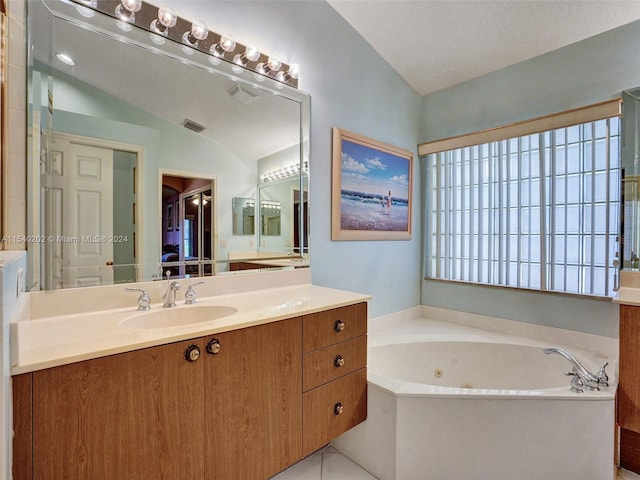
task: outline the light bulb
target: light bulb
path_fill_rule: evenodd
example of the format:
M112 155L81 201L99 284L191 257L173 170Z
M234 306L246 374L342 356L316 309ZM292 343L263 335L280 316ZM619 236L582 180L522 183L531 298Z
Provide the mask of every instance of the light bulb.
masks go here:
M120 4L115 8L115 14L120 20L131 23L135 23L135 13L141 9L142 5L142 0L121 0Z
M168 35L168 29L174 27L177 22L177 15L174 10L169 7L163 6L158 9L158 18L151 22L150 29L154 32L161 35L166 36Z
M275 57L269 57L269 58L266 64L261 62L256 66L256 70L260 73L266 75L272 72L277 72L281 66L281 62Z
M233 36L232 36L228 34L223 34L219 43L221 49L225 51L226 52L230 52L234 50L236 46L236 42Z
M206 39L209 31L207 26L203 21L197 20L192 23L191 33L190 31L191 36L200 41Z
M163 6L158 9L158 20L161 24L167 28L171 28L175 26L177 22L177 15L175 11L169 7Z
M288 71L288 75L292 78L294 79L298 79L300 71L300 66L298 63L295 63L291 64Z
M281 61L275 57L269 57L267 64L271 71L278 71L281 67Z
M191 30L184 33L182 37L182 42L194 48L196 48L198 44L198 41L201 41L207 38L209 31L207 25L203 22L199 20L195 20L192 24Z
M246 67L250 61L255 61L260 56L260 52L256 49L252 47L246 47L244 54L236 54L233 59L233 62L239 66ZM240 71L236 73L241 73Z
M219 42L211 46L209 52L217 57L224 57L226 52L232 52L236 46L236 42L233 36L229 34L223 34L221 37Z
M247 46L245 50L245 54L244 54L249 61L257 61L260 56L260 51L256 48L251 46Z

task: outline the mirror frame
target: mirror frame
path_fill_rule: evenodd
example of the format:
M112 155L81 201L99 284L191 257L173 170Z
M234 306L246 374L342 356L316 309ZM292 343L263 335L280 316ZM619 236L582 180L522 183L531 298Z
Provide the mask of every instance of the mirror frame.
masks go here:
M309 191L310 132L311 103L310 94L267 77L262 77L259 82L250 80L248 75L240 75L232 70L237 67L226 60L215 66L208 61L210 55L197 51L192 56L180 55L181 45L169 39L163 47L153 44L148 33L142 28L130 25L134 33L125 34L115 28L117 22L103 13L96 12L94 18L87 17L81 14L82 5L65 0L36 0L27 3L27 18L30 18L32 8L44 8L48 11L52 21L58 19L99 34L103 34L123 43L142 48L154 55L161 54L194 68L204 69L214 75L220 75L235 82L255 87L297 103L300 109L299 134L299 153L300 165L298 180L300 191ZM31 132L40 130L40 119L38 113L38 118L31 118L27 130L27 188L32 194L27 197L27 233L30 238L41 238L43 234L40 224L40 219L43 212L41 201L39 180L41 143L39 136L33 136ZM26 280L27 290L40 290L41 271L46 268L41 259L42 245L37 242L28 242L27 247L27 271ZM284 252L280 258L299 259L294 268L309 267L309 245L301 242L308 237L302 233L308 231L309 213L305 217L304 210L300 208L299 219L300 252ZM28 48L27 60L28 94L25 99L27 112L33 112L44 106L35 101L29 106L29 98L40 97L40 91L34 93L32 83L34 61L32 49ZM257 230L256 254L239 258L215 259L215 264L230 264L239 260L249 262L264 259L260 254L260 243ZM258 190L263 184L257 177L256 182L256 205L258 205ZM31 45L31 22L27 21L27 36ZM48 133L53 132L50 112L47 121ZM135 263L137 269L147 268L149 264ZM143 282L153 280L150 278L137 278L136 282ZM109 19L112 28L105 28L105 18ZM53 40L48 47L53 54ZM36 1L41 5L37 7L31 7ZM50 80L48 87L51 93L52 84ZM162 262L159 258L157 264L159 269ZM52 31L48 31L49 37L52 38ZM141 183L141 179L137 178L137 183Z

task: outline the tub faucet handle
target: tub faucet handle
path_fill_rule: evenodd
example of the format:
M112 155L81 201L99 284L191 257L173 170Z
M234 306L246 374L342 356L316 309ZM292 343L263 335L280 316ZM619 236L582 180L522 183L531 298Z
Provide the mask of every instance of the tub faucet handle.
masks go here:
M574 370L575 371L567 372L564 374L571 377L571 385L570 390L575 393L583 393L583 390L584 384L581 379L579 374Z
M605 370L608 365L608 361L605 361L595 375L598 380L598 385L603 386L609 386L608 380L608 376Z

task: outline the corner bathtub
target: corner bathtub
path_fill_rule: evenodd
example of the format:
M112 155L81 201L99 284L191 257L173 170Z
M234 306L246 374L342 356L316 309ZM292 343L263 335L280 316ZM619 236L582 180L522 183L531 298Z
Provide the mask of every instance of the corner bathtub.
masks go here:
M596 392L574 393L570 391L570 379L563 373L571 370L570 362L556 354L543 354L543 347L559 346L569 351L588 369L595 373L606 357L570 347L426 319L408 322L387 332L381 331L370 336L368 368L369 391L368 420L335 441L334 446L382 480L610 480L614 478L614 451L615 359L609 359L608 372L611 386Z

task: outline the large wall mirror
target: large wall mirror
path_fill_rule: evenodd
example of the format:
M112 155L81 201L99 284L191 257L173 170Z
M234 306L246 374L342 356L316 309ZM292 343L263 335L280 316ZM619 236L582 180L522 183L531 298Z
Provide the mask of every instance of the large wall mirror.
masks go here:
M212 63L213 57L67 0L35 0L28 3L29 73L28 112L28 233L38 240L28 243L29 283L32 289L54 289L162 279L167 270L178 276L217 275L246 269L295 268L309 266L308 229L309 96L299 90L225 62ZM280 202L280 217L271 219L266 233L240 212L251 205L259 216L261 201Z

